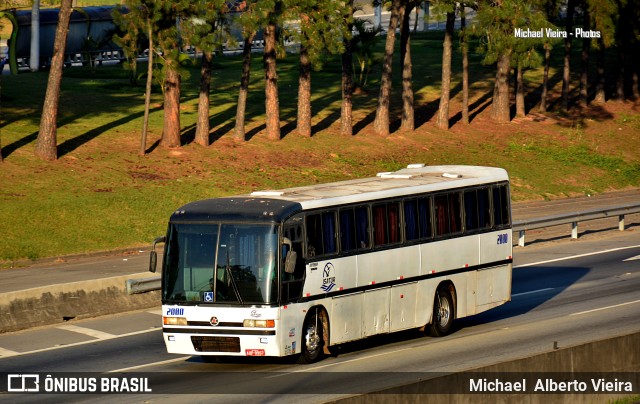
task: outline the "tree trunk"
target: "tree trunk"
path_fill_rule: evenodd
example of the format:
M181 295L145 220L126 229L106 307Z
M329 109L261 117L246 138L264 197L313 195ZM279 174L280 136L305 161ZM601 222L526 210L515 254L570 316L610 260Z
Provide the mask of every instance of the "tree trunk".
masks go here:
M619 12L619 18L615 33L618 57L617 60L617 77L615 85L615 95L616 99L621 101L625 99L625 82L627 74L627 54L630 54L633 50L631 39L635 37L631 24L630 18L634 15L634 11L631 6L636 7L637 2L632 2L620 0L616 0Z
M568 110L569 104L569 95L570 77L571 67L570 69L572 41L573 35L568 35L564 40L564 46L565 52L564 56L563 79L562 93L563 103L563 107L565 111ZM575 4L575 0L568 0L566 18L566 33L573 33L573 21Z
M301 45L299 57L300 57L299 76L298 99L297 124L297 129L299 134L304 137L311 137L311 64L306 46Z
M520 117L524 117L526 115L525 102L524 90L523 69L519 63L517 67L516 82L516 116Z
M633 98L636 100L640 99L639 77L638 72L639 71L635 70L634 70L632 74L632 90ZM633 64L637 67L635 68L637 69L638 64Z
M389 115L390 101L390 96L392 84L392 63L395 40L395 33L398 23L400 8L402 0L393 0L389 25L385 45L385 54L383 63L379 97L377 109L373 127L375 132L381 135L389 135L390 131L389 127L390 121Z
M590 53L591 39L587 37L584 37L582 42L581 61L580 88L580 103L582 107L587 107L588 103L588 79L589 61ZM590 16L587 8L584 12L584 30L590 30Z
M625 78L625 71L626 55L625 55L627 44L621 44L618 48L618 62L617 60L618 70L616 82L616 100L624 100L625 98L624 84Z
M265 43L263 56L265 75L265 98L266 120L266 130L267 138L273 140L280 140L281 136L280 129L279 106L276 63L276 24L270 23L264 28L264 39Z
M171 148L180 146L180 77L178 73L175 69L171 67L167 69L165 79L164 106L164 128L161 143L163 146Z
M52 161L57 159L57 120L62 73L64 62L65 49L67 40L72 0L62 0L59 15L58 25L56 29L53 53L42 113L39 131L35 147L35 154L42 159Z
M443 42L442 67L441 96L436 124L441 129L449 129L449 109L450 93L451 71L452 49L453 36L455 17L455 12L448 12L447 17L444 40Z
M0 163L3 162L2 147L2 141L1 143L2 138L1 136L2 134L0 130ZM2 109L1 103L2 85L2 76L0 73L0 112Z
M234 129L234 138L236 141L243 142L246 140L245 127L245 119L246 105L248 93L248 88L250 80L251 60L251 51L253 39L255 37L255 33L251 33L244 41L242 64L242 73L237 105L235 128Z
M350 39L344 39L345 52L341 55L342 67L342 75L341 86L342 94L341 113L340 134L347 136L352 136L353 134L352 112L353 106L352 102L353 88L353 64L352 43ZM351 30L352 26L348 28Z
M401 66L402 78L402 119L401 128L406 131L413 131L415 127L414 106L414 96L412 86L412 68L411 49L410 26L410 14L413 6L408 5L402 10L403 14L401 29L401 54L402 62Z
M139 154L140 156L144 156L146 153L146 142L148 127L150 108L150 100L152 88L153 76L153 72L154 50L152 25L150 19L147 17L147 23L149 43L148 48L149 52L148 57L148 64L146 85L145 94L145 102L143 124Z
M38 71L40 66L40 0L33 0L31 15L31 30L30 53L29 66L31 71L34 72Z
M210 145L209 137L210 127L209 121L210 99L209 94L210 94L213 53L209 51L204 51L202 59L200 86L199 90L198 117L195 138L195 142L206 147Z
M605 86L606 82L605 73L605 48L603 39L599 37L598 42L598 46L596 64L596 90L594 100L594 102L602 104L606 102L606 91Z
M463 124L469 124L469 73L468 50L466 31L466 21L465 4L461 3L461 19L460 38L462 58L462 90L463 94L462 111L462 118L461 120Z
M551 54L551 46L548 42L544 44L545 53L544 58L544 73L543 78L542 91L540 105L540 112L546 112L547 108L548 83L549 79L549 74Z
M491 113L491 118L497 122L506 123L510 121L510 98L509 83L510 61L510 52L506 52L498 58L496 79L494 89Z

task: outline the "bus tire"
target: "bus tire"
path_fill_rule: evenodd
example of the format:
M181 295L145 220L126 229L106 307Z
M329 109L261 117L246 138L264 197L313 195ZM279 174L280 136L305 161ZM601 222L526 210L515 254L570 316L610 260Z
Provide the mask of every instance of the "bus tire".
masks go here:
M450 291L446 286L438 288L434 299L433 314L430 329L430 335L436 337L441 337L449 334L451 330L452 324L455 317L455 310L454 301Z
M313 312L308 314L303 326L302 333L301 353L298 359L298 363L303 364L313 363L321 359L323 355L323 329L322 320L320 314L320 309L316 307Z

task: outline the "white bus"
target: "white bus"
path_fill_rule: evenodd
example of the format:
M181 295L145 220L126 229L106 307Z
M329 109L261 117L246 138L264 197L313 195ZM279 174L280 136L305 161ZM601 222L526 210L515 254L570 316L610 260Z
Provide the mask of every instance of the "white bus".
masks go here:
M334 345L382 334L419 327L437 337L449 333L454 319L474 315L509 301L511 292L512 255L509 180L506 171L498 168L463 166L427 166L416 164L395 172L380 173L375 177L193 202L178 209L171 216L166 237L157 238L154 243L165 242L162 275L163 338L169 353L201 355L206 362L217 356L281 356L298 354L302 364L319 360ZM152 250L150 270L155 273L157 257Z

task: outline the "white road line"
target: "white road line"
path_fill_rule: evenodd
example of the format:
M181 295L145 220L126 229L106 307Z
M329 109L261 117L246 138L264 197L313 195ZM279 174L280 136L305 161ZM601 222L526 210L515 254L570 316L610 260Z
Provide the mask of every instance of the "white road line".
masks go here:
M309 372L328 367L346 364L349 363L381 356L392 354L396 354L396 353L412 349L414 348L406 348L382 353L373 355L369 355L345 361L337 362L311 368L303 369L301 370L277 374L273 376L268 376L271 378L279 377L294 373L298 373Z
M633 261L636 260L640 260L640 255L636 255L638 256L631 257L627 259L623 260L623 262Z
M159 309L155 309L146 311L148 313L156 315L162 315L162 310L160 307Z
M576 313L572 313L571 316L580 315L599 311L614 308L623 306L636 303L640 303L640 300L635 300L637 301L628 302L610 306L604 307L599 308L581 312Z
M553 290L553 288L547 288L543 289L537 290L532 291L524 292L510 295L513 297L521 296L530 294L539 293L551 290Z
M101 340L114 338L116 335L84 327L77 326L73 325L65 325L63 326L55 327L58 329L74 332L93 337Z
M65 348L79 346L89 344L96 343L96 340L88 340L79 342L39 349L26 352L17 352L13 354L9 354L2 357L18 356L50 351ZM159 327L154 329L144 330L123 334L118 335L114 335L110 338L106 339L116 339L151 332L161 331Z
M582 254L570 256L548 260L514 266L514 268L520 268L550 263L568 260L578 258L596 255L625 250L630 249L636 248L640 248L640 245L633 246L629 246L600 251Z
M0 347L0 358L2 357L6 357L18 355L20 353L18 352L6 349Z
M176 362L185 361L191 358L193 356L185 356L183 357L182 357L151 363L124 368L109 371L106 373L113 373L124 372L138 369L153 366L172 363Z

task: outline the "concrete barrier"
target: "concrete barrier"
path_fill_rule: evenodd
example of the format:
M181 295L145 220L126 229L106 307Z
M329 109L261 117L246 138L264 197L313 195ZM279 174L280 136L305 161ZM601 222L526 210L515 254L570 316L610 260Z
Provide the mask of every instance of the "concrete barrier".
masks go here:
M41 287L0 294L0 330L7 332L20 330L38 326L60 323L71 319L93 317L102 315L120 313L132 310L159 306L160 300L160 292L156 291L140 294L128 295L126 287L126 280L149 277L147 272L134 275L126 275L94 280L67 283Z
M526 358L492 365L463 372L446 375L379 391L374 393L351 397L335 401L341 404L398 403L448 403L455 404L480 403L529 403L533 404L562 403L606 403L626 397L638 397L640 393L640 332L556 350ZM586 379L591 387L590 378L604 377L609 381L614 381L618 377L622 380L633 380L634 393L615 392L600 394L590 394L570 392L562 393L546 393L534 392L535 380L551 378L557 381ZM468 390L471 377L477 378L483 376L489 380L500 379L527 379L527 393L482 393L456 394Z

